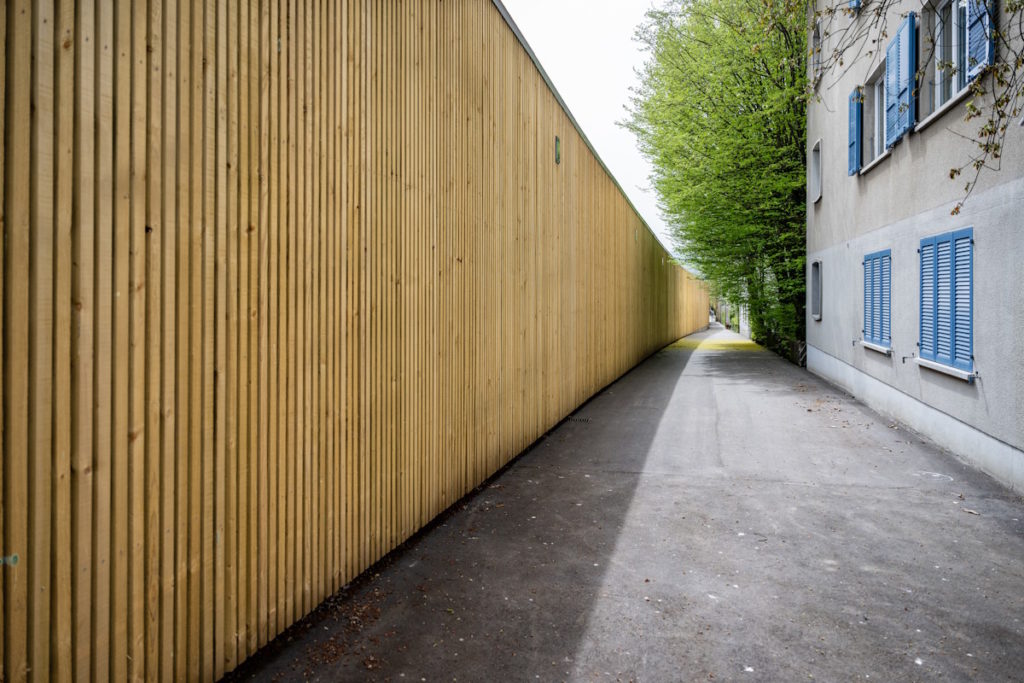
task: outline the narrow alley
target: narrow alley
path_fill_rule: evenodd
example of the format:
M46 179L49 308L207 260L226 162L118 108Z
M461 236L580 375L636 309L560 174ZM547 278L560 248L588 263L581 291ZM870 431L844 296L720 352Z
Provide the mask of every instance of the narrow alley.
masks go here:
M1024 672L1024 506L1019 496L809 374L718 325L665 348L592 399L504 470L238 669L231 679L307 678L316 680L595 680L694 681L1013 680Z

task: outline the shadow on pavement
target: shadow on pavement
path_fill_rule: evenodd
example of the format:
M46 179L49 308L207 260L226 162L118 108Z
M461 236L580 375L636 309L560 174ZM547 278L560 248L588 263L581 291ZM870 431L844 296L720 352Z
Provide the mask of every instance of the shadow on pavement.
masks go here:
M665 436L663 419L694 348L664 348L591 399L491 479L452 508L246 662L228 677L233 680L275 680L299 677L327 680L483 680L564 678L570 671L597 597L654 441Z

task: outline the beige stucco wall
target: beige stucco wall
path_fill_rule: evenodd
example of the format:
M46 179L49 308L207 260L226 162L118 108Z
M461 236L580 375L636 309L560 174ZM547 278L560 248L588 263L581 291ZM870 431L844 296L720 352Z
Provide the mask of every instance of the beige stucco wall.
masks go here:
M808 151L819 137L822 141L822 201L808 205L808 252L814 251L950 202L963 196L963 189L970 172L952 181L949 177L949 169L965 165L978 150L976 144L961 138L977 132L979 120L964 122L964 104L969 96L932 121L921 131L908 133L891 151L889 155L866 173L853 177L847 175L848 99L854 87L865 84L885 56L885 47L901 21L900 15L912 10L921 17L921 1L894 2L886 22L890 37L880 40L877 54L862 56L853 62L848 57L844 67L827 71L815 92L817 99L808 106ZM974 193L989 189L1024 175L1024 128L1014 123L1009 130L999 172L983 172ZM855 19L840 15L832 20L831 30L835 32L854 22L870 22L870 5L866 4L863 13ZM829 53L835 48L838 38L824 37L824 52Z
M847 173L848 98L854 87L865 83L878 66L890 37L879 41L878 55L864 56L838 75L834 69L824 75L808 113L808 151L820 138L822 151L822 199L807 208L808 279L812 262L821 260L823 276L823 319L806 318L810 368L851 389L859 372L932 409L933 417L920 421L920 430L934 437L943 432L938 423L951 418L1010 448L1013 458L1024 458L1024 430L1020 418L1024 413L1024 220L1024 128L1014 122L1009 129L999 170L985 170L958 216L950 212L962 196L970 170L956 180L949 180L949 168L965 165L978 148L960 135L969 135L979 127L979 121L963 122L967 97L907 135L884 158L867 171L852 177ZM971 383L916 365L919 317L919 245L921 238L969 226L974 227L974 356L978 379ZM892 251L892 356L885 356L860 346L863 311L863 256L885 248ZM912 1L894 5L887 20L891 38L906 11L921 12L921 3ZM831 27L833 32L852 22L869 21L868 15L834 18ZM830 53L836 43L826 36L823 50ZM888 406L905 404L878 400Z

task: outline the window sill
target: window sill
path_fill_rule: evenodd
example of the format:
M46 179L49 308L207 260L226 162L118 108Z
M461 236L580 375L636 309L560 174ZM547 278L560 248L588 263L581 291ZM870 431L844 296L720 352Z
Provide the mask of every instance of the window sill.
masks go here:
M887 356L891 356L892 352L891 348L872 343L864 340L861 340L861 345L865 348L884 355Z
M915 133L919 133L960 103L969 96L971 92L970 83L963 88L957 93L952 95L950 99L916 125L913 129Z
M938 372L946 374L965 381L969 383L973 383L974 379L978 376L976 372L972 371L966 371L933 361L917 357L916 361L918 365Z
M888 148L870 162L861 168L858 175L864 175L884 160L890 156L891 152L891 148Z

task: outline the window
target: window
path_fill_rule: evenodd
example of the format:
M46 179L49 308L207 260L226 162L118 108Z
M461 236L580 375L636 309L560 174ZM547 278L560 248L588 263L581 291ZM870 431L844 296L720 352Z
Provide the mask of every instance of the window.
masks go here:
M966 84L965 72L962 68L963 63L965 0L948 0L941 4L936 13L935 30L935 69L934 106L936 110Z
M808 198L813 204L821 200L822 192L821 142L819 138L814 144L812 148L808 166L808 175L807 186Z
M915 77L916 73L916 40L915 15L911 12L901 24L894 37L887 47L885 65L885 145L890 148L912 127L916 119Z
M920 358L969 372L973 371L973 228L959 230L923 239L920 246Z
M875 94L874 115L873 158L881 155L885 150L885 87L884 68L876 80L873 84L874 96Z
M872 344L891 349L891 330L890 326L891 308L891 254L890 249L866 255L863 262L864 274L864 317L863 340Z
M967 85L966 50L966 0L939 0L930 11L929 16L925 21L932 31L933 40L932 45L933 57L926 67L929 88L928 92L922 92L921 104L922 114L930 114L955 97ZM921 56L927 58L926 53Z
M988 64L993 63L994 49L989 13L993 10L982 0L936 0L932 5L926 5L922 28L930 30L932 38L931 44L926 40L922 46L921 59L926 61L920 103L922 116L926 116L937 111L944 105L960 96L970 81Z
M857 174L861 167L861 143L863 95L860 88L855 88L849 98L849 111L848 162L848 175L852 176Z
M822 316L822 294L821 265L821 261L814 261L811 267L811 281L810 285L811 301L810 305L812 318L817 321L820 321Z
M863 161L862 168L882 155L885 151L885 64L884 60L871 75L866 83L861 89L861 157Z

